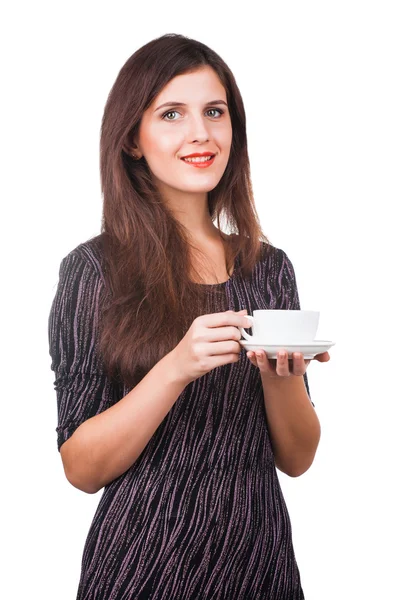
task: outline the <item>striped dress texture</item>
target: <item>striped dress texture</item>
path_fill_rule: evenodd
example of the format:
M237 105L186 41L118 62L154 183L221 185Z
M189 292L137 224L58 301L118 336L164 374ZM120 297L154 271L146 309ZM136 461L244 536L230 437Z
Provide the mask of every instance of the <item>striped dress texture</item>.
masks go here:
M304 596L292 541L291 523L276 470L266 416L260 372L248 359L243 348L238 362L218 367L187 385L136 461L125 473L104 487L88 533L82 556L80 580L77 584L77 600L302 600ZM58 449L85 420L109 408L131 390L123 385L119 388L108 380L97 352L99 305L105 286L98 236L77 246L61 261L58 284L49 315L48 327L51 368L55 374L54 388L57 396L58 420L57 433ZM272 246L272 252L257 263L250 277L245 280L237 273L238 257L230 280L216 285L225 289L229 310L237 311L246 308L250 315L257 309L300 309L300 304L293 265L284 251ZM306 373L303 379L311 401Z

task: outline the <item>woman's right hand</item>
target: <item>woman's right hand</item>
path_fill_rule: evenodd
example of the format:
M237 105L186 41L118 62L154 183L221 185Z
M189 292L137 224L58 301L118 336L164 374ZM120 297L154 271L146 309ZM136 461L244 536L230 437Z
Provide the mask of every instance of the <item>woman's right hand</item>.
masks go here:
M202 315L196 318L183 338L171 352L170 357L175 368L176 379L182 382L186 385L217 367L238 361L240 353L243 349L239 342L242 336L238 327L250 328L251 324L245 316L248 310L244 309L238 312L230 311Z

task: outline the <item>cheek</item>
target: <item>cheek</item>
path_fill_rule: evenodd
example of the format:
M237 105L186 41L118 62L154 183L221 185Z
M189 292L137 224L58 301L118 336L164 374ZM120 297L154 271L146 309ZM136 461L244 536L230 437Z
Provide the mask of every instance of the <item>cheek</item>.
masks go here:
M231 128L226 128L228 129L220 130L215 137L215 141L217 146L221 149L222 153L222 157L226 166L229 160L231 150L232 140L232 132Z
M157 158L166 152L168 148L168 140L161 135L160 136L148 137L143 145L144 152L148 160L152 161L152 158Z
M162 155L167 155L176 152L179 148L179 142L180 138L178 132L168 131L163 128L153 127L155 128L147 128L142 137L143 148L145 155L147 152L150 161L152 156L157 158Z
M147 129L146 134L142 136L142 147L150 170L155 177L159 180L169 184L173 183L173 169L171 169L171 164L179 149L179 144L174 142L175 136L156 128L152 130Z
M219 147L223 150L229 150L232 142L232 129L230 125L220 129L215 132L215 141Z

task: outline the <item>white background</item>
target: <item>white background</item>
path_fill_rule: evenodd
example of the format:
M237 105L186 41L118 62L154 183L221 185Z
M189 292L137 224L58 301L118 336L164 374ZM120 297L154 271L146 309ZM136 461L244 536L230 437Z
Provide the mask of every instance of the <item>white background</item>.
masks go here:
M60 260L78 244L99 233L102 204L98 164L99 129L106 98L121 66L141 46L164 33L180 33L199 40L217 51L232 69L244 99L248 126L248 139L255 198L263 229L273 244L285 250L294 264L302 308L321 310L318 338L335 340L330 363L311 363L308 370L311 394L322 425L322 439L312 468L300 478L280 477L292 521L294 543L306 600L346 600L400 597L397 575L399 524L397 405L399 401L399 284L398 219L400 138L399 39L400 22L397 2L337 0L333 2L169 2L14 2L2 17L1 169L2 173L2 377L2 543L4 551L2 584L7 600L29 598L68 600L75 598L85 538L101 494L88 495L72 487L65 478L56 443L56 399L48 350L47 319L56 288Z

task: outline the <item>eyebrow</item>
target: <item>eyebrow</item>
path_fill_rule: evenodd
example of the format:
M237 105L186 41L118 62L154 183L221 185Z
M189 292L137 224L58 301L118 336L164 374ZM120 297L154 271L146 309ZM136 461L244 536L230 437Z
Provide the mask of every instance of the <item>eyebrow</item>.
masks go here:
M182 102L178 102L170 101L172 102L168 102L164 103L156 108L154 112L155 112L164 107L169 106L188 106L184 103ZM221 100L213 100L206 103L205 106L216 105L220 104L219 105L223 104L227 106L228 107L227 103L225 101Z

